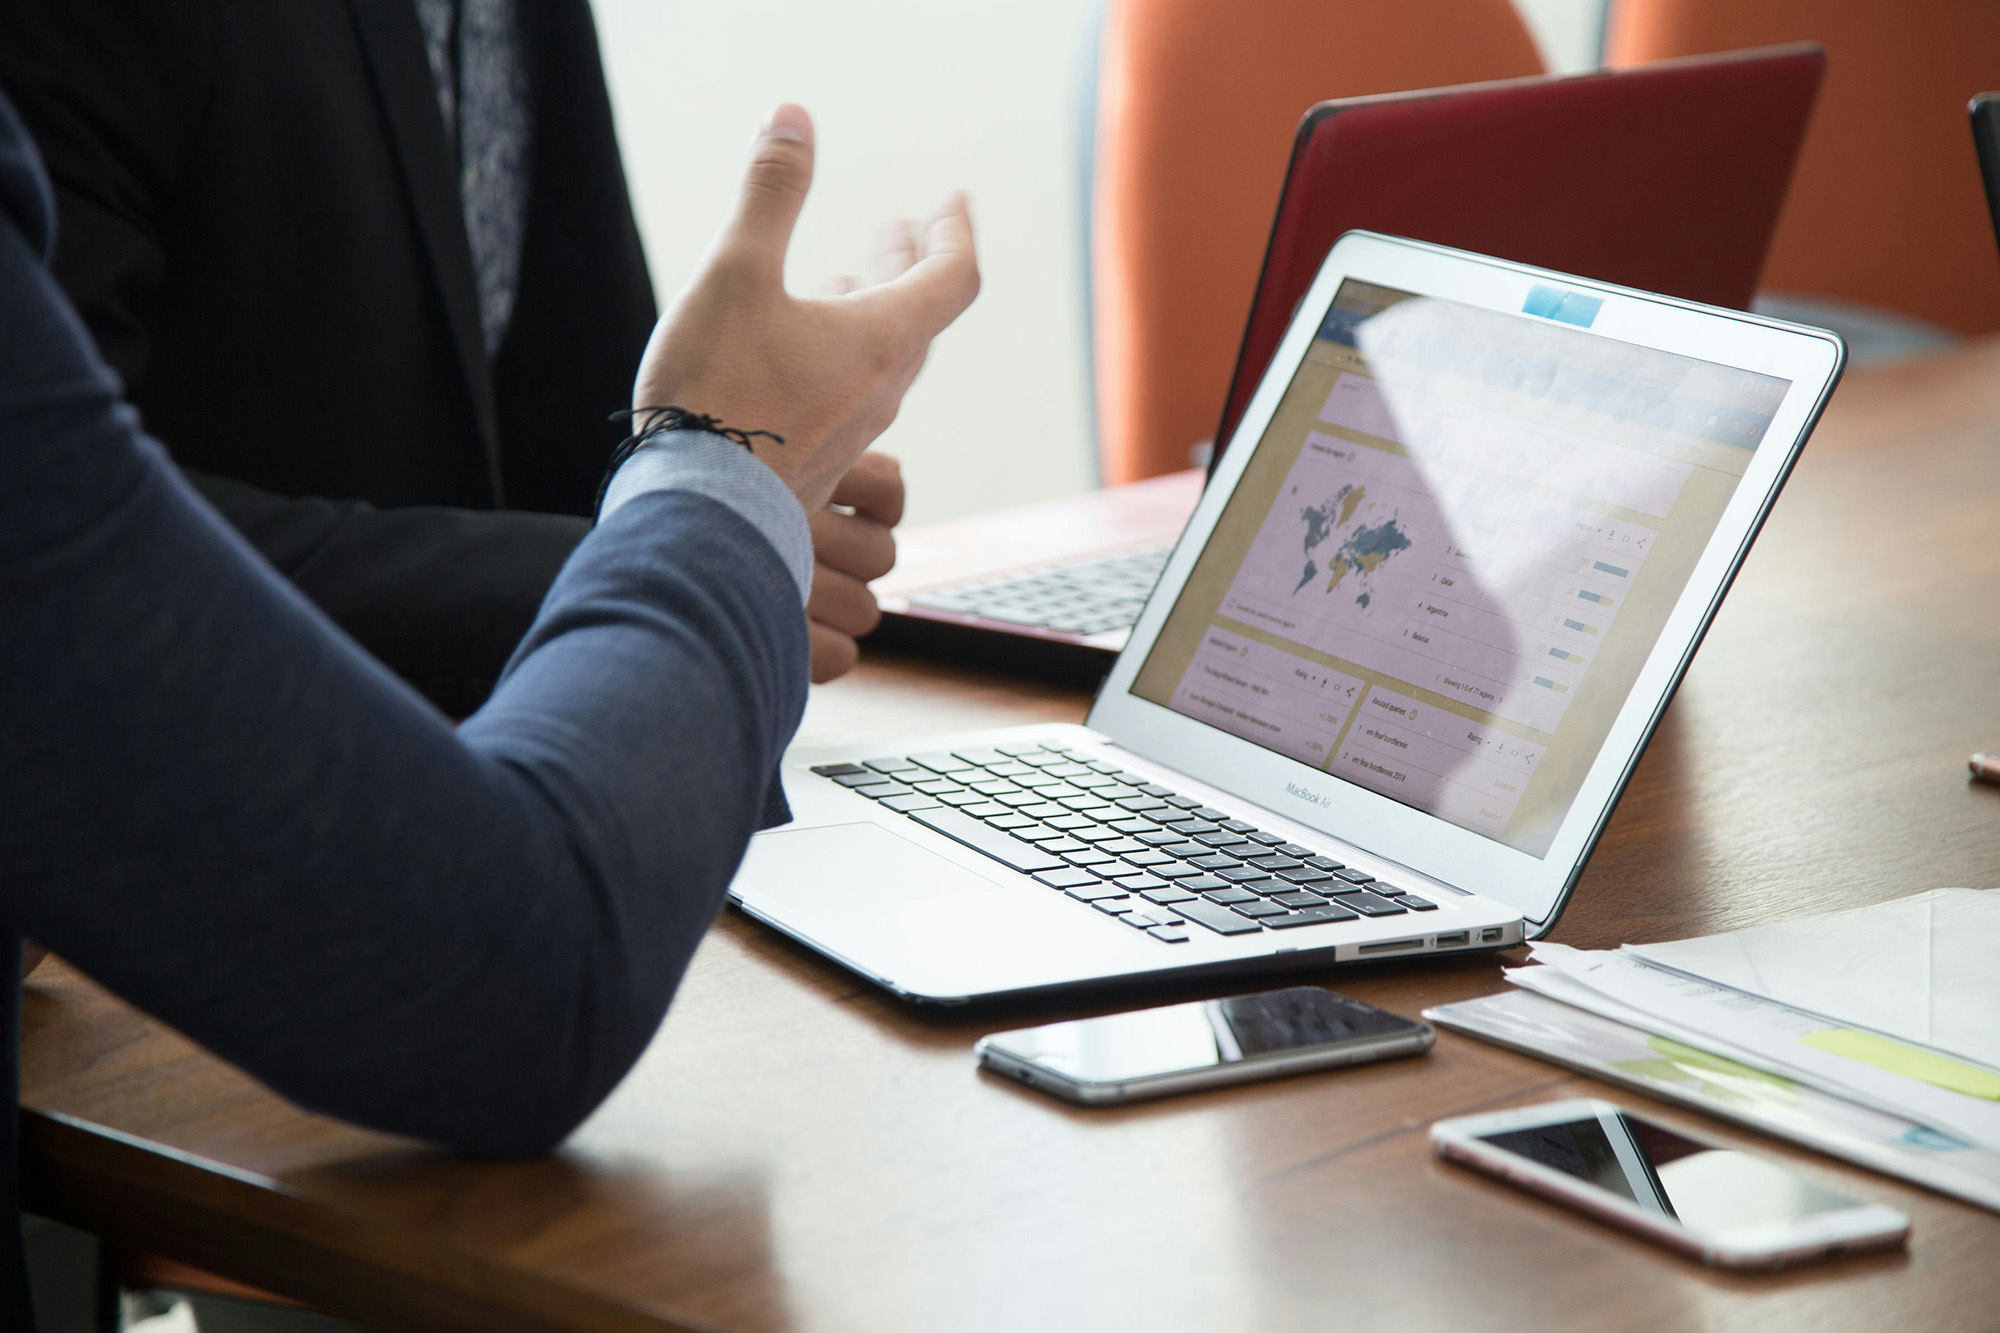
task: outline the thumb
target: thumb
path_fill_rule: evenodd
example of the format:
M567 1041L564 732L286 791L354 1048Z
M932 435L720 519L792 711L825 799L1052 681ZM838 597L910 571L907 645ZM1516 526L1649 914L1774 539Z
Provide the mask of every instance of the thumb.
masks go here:
M723 236L724 246L738 255L782 271L786 248L811 183L813 168L813 128L811 118L803 108L787 102L773 109L756 135L737 208Z

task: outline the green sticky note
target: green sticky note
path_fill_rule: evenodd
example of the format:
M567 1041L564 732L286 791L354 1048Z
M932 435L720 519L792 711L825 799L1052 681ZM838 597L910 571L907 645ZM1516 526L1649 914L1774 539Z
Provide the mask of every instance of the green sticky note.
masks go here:
M1849 1029L1823 1029L1804 1036L1804 1043L1817 1049L1960 1094L2000 1102L2000 1074L1867 1032Z
M1697 1086L1700 1095L1716 1102L1742 1106L1796 1105L1800 1097L1790 1080L1655 1034L1646 1043L1663 1058L1644 1059L1615 1062L1614 1067L1632 1077L1658 1083Z
M1713 1074L1768 1084L1775 1088L1789 1089L1794 1086L1791 1080L1656 1034L1648 1038L1648 1046L1681 1069L1700 1074Z

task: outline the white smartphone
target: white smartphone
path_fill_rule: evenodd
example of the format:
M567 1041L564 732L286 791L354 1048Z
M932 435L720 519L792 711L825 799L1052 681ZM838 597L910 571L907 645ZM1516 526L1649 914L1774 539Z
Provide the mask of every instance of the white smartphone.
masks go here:
M1572 1100L1434 1123L1430 1136L1436 1154L1558 1201L1708 1263L1735 1270L1769 1270L1809 1260L1902 1246L1910 1226L1902 1213L1827 1189L1757 1156L1698 1141L1601 1101Z
M1433 1044L1436 1034L1429 1026L1318 987L1297 987L1223 999L1186 1003L993 1034L982 1038L975 1049L985 1067L1074 1102L1089 1105L1117 1104L1193 1090L1421 1053Z

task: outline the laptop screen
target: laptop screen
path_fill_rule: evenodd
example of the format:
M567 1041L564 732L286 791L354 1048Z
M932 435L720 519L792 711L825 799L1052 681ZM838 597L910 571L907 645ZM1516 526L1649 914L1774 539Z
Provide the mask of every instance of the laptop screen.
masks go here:
M1536 286L1522 315L1505 314L1346 279L1132 684L1133 694L1534 856L1545 856L1791 383L1588 333L1600 302L1583 293Z

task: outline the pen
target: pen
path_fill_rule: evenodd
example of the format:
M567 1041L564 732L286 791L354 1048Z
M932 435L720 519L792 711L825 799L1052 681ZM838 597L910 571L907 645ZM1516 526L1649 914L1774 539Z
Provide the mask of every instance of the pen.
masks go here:
M2000 785L2000 752L1977 752L1970 757L1969 766L1973 779Z

